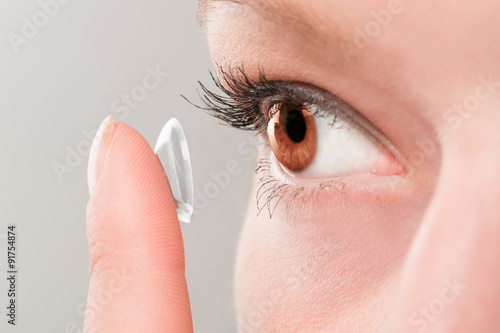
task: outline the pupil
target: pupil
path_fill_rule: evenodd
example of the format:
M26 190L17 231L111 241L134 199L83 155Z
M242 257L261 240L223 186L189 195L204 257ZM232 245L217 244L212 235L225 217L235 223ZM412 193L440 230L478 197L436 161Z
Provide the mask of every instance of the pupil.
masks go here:
M297 110L291 110L287 116L286 121L286 129L289 137L293 142L298 143L304 140L306 133L306 123L302 112Z

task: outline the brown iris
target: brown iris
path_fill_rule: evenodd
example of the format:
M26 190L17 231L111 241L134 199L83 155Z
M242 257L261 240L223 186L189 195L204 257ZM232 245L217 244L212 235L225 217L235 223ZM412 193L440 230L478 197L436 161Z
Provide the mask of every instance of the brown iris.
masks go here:
M313 114L307 107L300 103L285 101L274 104L269 110L269 120L267 128L267 132L272 150L278 160L283 166L292 171L299 171L308 167L314 158L317 147L317 133Z

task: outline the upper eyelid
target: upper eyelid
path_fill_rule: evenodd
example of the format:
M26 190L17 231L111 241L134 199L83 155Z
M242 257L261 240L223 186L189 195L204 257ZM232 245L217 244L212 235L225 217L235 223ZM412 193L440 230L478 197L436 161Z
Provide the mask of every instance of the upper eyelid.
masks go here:
M263 100L263 109L266 110L271 106L273 102L278 102L282 99L289 99L295 102L301 103L314 109L313 112L316 117L338 117L377 142L384 143L383 136L377 128L359 112L339 97L319 87L314 86L307 83L296 81L269 81L276 85L276 89L281 91L281 96L272 97L268 103ZM267 113L263 115L267 118Z
M358 117L358 112L338 97L318 87L313 86L309 84L297 81L270 81L277 86L275 88L281 92L281 96L277 96L270 99L273 101L280 101L284 99L288 99L295 102L301 103L308 106L315 106L332 115L338 115L347 118L354 118ZM264 105L264 109L268 107L268 105ZM331 110L334 112L327 112ZM326 97L323 95L329 95Z
M259 69L257 81L251 78L245 73L244 66L226 69L217 64L217 76L210 72L211 77L216 86L222 94L212 91L200 82L198 82L202 91L200 97L203 105L198 105L193 103L183 96L188 102L199 108L204 110L211 115L238 129L263 131L267 122L267 115L261 112L262 105L269 98L277 99L280 98L297 99L302 96L309 95L300 102L311 103L311 98L310 94L301 94L297 96L297 86L305 87L307 84L302 82L279 80L268 80L262 68ZM310 86L315 90L320 88Z

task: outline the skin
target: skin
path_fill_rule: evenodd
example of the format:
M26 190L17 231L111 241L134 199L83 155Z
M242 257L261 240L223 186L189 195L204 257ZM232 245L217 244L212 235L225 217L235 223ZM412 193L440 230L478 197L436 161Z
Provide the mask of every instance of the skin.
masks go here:
M500 328L500 205L500 47L498 41L500 2L443 1L401 1L400 7L390 7L387 1L287 0L285 5L276 0L261 0L242 5L220 0L202 4L201 17L214 61L227 69L244 64L246 74L257 80L259 67L264 69L268 80L291 80L309 83L332 92L353 106L384 134L398 152L407 172L400 176L342 177L343 193L334 187L323 190L313 202L308 196L284 197L271 218L265 212L258 214L254 199L250 203L239 245L236 265L235 298L240 332L499 332ZM95 142L89 163L89 183L92 193L88 209L89 240L91 251L91 282L88 301L96 301L113 269L129 268L139 282L97 313L87 310L85 332L134 331L147 321L146 331L191 332L192 328L184 276L182 240L166 177L161 172L159 162L140 135L125 125L117 123L111 144ZM356 45L356 28L362 29L375 20L369 12L393 9L391 22L369 38L369 44L346 53L346 45ZM127 204L137 208L126 214L118 208ZM140 302L156 311L141 314ZM292 179L301 186L307 183L302 179ZM258 189L257 175L253 192Z

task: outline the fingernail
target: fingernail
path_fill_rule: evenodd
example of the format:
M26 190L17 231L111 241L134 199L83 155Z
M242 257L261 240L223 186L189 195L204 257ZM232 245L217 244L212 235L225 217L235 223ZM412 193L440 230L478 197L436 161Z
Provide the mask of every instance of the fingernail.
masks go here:
M107 157L107 154L113 138L115 130L115 119L110 115L102 122L94 138L89 157L88 166L88 173L87 177L88 181L89 191L91 195L99 179Z
M173 196L177 203L177 213L179 220L188 223L191 221L194 209L193 205L194 199L193 178L190 157L186 138L183 130L178 120L172 117L166 124L162 130L156 143L155 152L159 158L162 164L170 184L171 189Z

